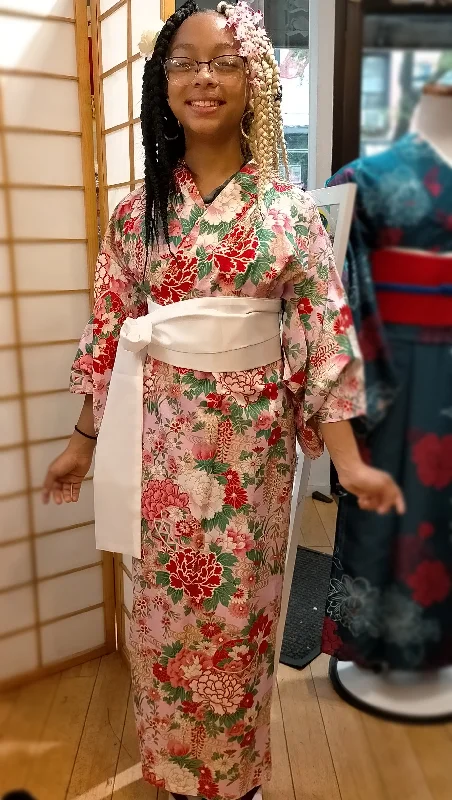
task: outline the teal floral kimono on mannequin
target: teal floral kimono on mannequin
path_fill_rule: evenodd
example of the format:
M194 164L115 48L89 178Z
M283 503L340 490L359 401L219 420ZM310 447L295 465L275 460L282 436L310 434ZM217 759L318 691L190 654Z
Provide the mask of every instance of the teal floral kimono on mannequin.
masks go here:
M270 771L270 717L275 639L280 605L295 458L295 433L307 455L317 457L323 449L318 422L348 419L364 412L362 367L350 313L335 267L329 242L312 199L292 187L275 182L268 186L262 208L256 208L256 167L244 166L208 206L201 198L189 171L183 164L176 171L178 193L172 204L169 224L171 251L164 242L150 254L146 281L143 236L144 196L141 187L124 200L113 215L97 265L94 315L84 333L73 369L72 391L92 394L96 424L100 425L121 325L126 317L146 314L146 294L162 306L194 297L231 295L283 299L283 358L266 367L235 373L210 373L177 368L148 357L144 367L143 415L142 558L133 562L134 594L130 649L136 715L145 779L175 793L235 800L268 779Z
M323 651L343 660L351 660L363 665L386 665L393 669L423 670L452 664L452 167L428 143L410 134L382 155L357 161L344 169L330 181L331 186L354 181L358 188L357 209L351 234L344 279L365 364L368 416L354 422L365 458L375 466L389 471L405 492L407 515L380 517L360 510L354 497L346 496L340 500L336 545L323 639Z

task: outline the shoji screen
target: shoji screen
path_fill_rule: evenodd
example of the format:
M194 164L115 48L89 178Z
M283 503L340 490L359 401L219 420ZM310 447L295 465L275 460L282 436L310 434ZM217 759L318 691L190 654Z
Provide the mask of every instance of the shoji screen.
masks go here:
M142 82L144 61L139 52L138 45L143 31L154 28L174 10L174 3L161 2L157 0L91 0L96 79L96 112L99 177L99 189L101 212L101 226L104 231L109 217L120 200L142 181L144 160L142 148L140 119ZM116 556L116 594L119 648L126 653L132 601L131 559Z
M92 479L84 484L79 504L60 507L41 505L39 491L48 463L63 449L80 409L81 399L67 393L68 373L80 334L90 312L90 288L97 247L97 230L92 119L89 71L86 0L0 0L0 685L5 685L114 649L113 566L94 549Z

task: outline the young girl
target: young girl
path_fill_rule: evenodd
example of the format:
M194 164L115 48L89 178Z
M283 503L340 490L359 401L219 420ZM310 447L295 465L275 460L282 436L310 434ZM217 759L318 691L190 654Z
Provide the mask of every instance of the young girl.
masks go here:
M85 395L85 404L69 446L50 468L43 496L58 503L76 501L91 460L100 428L95 479L98 546L133 554L134 596L130 646L137 722L145 780L178 795L198 795L210 800L252 797L270 773L270 718L274 653L284 569L297 436L306 455L319 457L326 442L343 487L358 496L362 509L403 512L403 498L390 476L366 466L361 460L348 420L364 413L364 390L360 357L350 315L327 237L311 197L278 178L280 155L287 167L282 125L278 68L259 16L243 3L202 13L189 1L164 24L151 55L148 44L143 86L142 119L146 182L120 204L110 222L97 265L94 314L84 333L72 372L71 390Z

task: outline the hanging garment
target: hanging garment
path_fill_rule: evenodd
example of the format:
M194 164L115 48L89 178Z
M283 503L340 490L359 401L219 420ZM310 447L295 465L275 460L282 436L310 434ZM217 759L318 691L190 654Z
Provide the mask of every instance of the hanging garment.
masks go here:
M248 297L282 301L282 357L264 366L227 372L207 370L205 364L177 367L148 355L143 366L143 405L141 558L133 561L134 596L130 646L135 706L144 776L151 783L176 793L237 799L270 776L270 717L275 639L280 605L295 458L295 431L306 454L319 457L323 448L318 422L346 419L364 413L362 369L351 317L334 264L330 244L312 199L294 188L274 182L265 194L265 208L256 204L256 167L245 165L207 207L186 166L176 170L178 191L170 210L171 251L164 242L150 254L146 281L143 237L144 195L141 187L124 200L113 215L97 265L94 315L84 333L72 372L72 391L92 394L96 426L101 423L119 336L125 318L146 315L148 298L162 306L198 298Z
M452 168L426 142L411 134L380 155L360 160L345 168L329 182L333 185L353 181L358 186L357 207L351 235L344 278L365 364L368 415L354 422L365 460L390 472L405 492L407 512L402 518L393 514L383 517L360 510L353 496L340 499L336 543L323 639L323 651L343 660L351 660L364 666L385 665L392 669L425 670L452 663Z

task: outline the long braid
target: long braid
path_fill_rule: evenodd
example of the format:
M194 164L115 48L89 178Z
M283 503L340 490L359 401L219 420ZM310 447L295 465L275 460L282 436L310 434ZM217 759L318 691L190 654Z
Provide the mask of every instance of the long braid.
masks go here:
M220 1L217 11L226 17L241 47L240 53L247 58L251 90L250 108L252 119L249 129L249 147L259 169L258 191L261 199L270 180L278 175L281 161L288 179L289 173L287 152L284 138L281 108L281 88L279 68L275 58L269 37L260 24L259 15L241 0L235 5Z
M177 30L188 17L199 11L194 0L189 0L167 20L157 39L152 56L146 63L144 71L141 116L142 133L145 156L145 244L147 249L149 245L153 246L157 240L160 232L163 232L165 239L169 245L168 216L169 197L175 191L174 178L174 168L185 151L185 140L183 132L169 106L166 94L166 81L163 65L171 42Z

